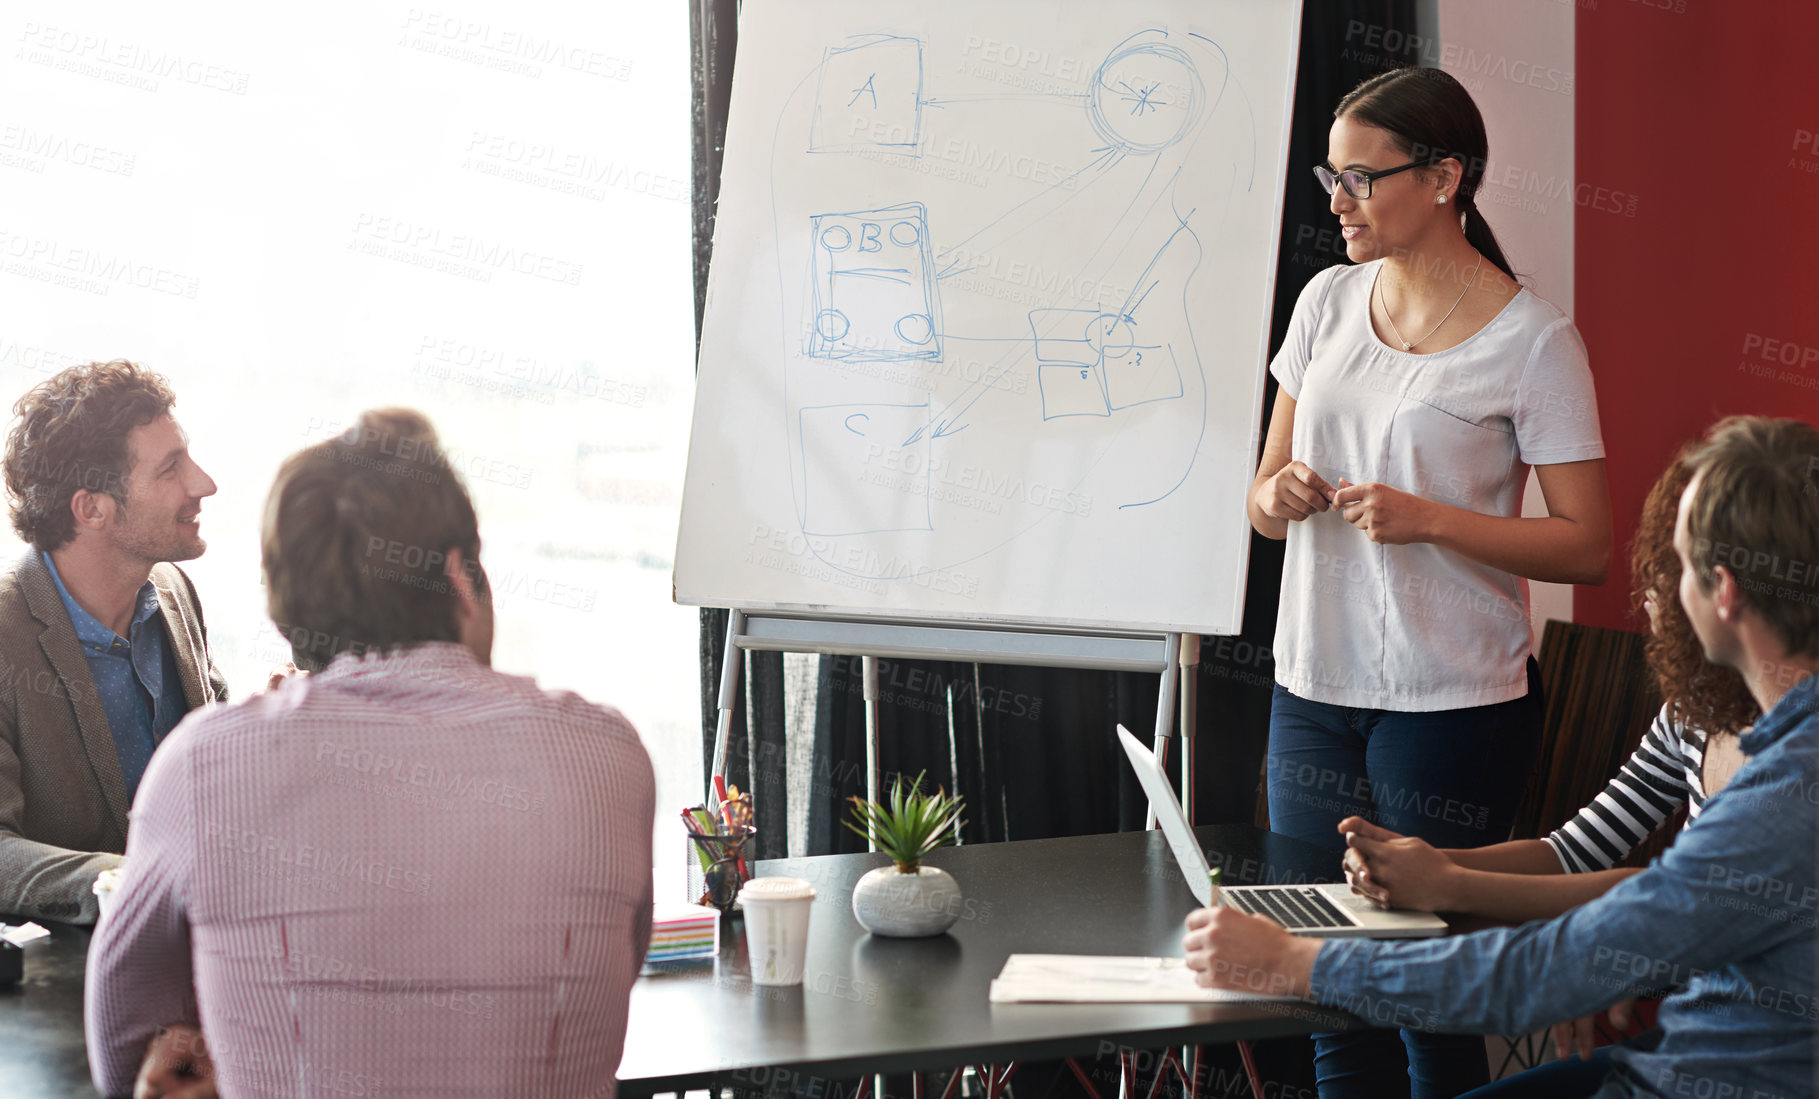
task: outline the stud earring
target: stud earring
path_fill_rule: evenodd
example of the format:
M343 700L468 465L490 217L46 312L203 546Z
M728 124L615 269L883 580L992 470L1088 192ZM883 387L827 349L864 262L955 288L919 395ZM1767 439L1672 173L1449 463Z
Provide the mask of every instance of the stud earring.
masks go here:
M1445 204L1447 201L1447 197L1445 194L1437 195L1436 204Z

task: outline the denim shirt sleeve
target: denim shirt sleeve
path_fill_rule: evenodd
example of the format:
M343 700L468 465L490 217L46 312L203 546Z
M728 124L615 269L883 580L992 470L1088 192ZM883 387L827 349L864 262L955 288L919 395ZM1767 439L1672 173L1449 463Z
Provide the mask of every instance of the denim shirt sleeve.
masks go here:
M1651 868L1618 884L1602 897L1552 920L1418 942L1330 940L1320 948L1311 978L1314 999L1382 1025L1472 1033L1522 1033L1593 1012L1617 1001L1691 983L1685 995L1698 996L1702 975L1718 967L1753 984L1777 982L1782 977L1751 964L1792 938L1813 935L1815 899L1813 840L1816 814L1807 777L1815 764L1811 729L1782 739L1749 761Z

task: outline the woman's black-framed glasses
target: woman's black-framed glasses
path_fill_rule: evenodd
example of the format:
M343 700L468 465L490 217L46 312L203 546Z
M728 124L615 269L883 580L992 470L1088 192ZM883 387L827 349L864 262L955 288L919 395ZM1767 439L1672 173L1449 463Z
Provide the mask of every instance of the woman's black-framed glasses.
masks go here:
M1433 159L1418 159L1397 167L1374 172L1367 172L1351 169L1336 173L1328 164L1315 165L1313 171L1327 194L1332 194L1336 184L1342 187L1346 193L1355 199L1368 199L1371 195L1372 182L1414 168L1434 163Z

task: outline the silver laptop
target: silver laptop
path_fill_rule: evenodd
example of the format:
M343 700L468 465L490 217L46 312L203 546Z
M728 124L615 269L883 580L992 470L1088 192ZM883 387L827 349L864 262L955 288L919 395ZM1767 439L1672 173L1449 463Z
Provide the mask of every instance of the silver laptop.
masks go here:
M1221 889L1220 903L1273 920L1295 934L1319 937L1406 938L1434 936L1446 933L1448 925L1433 913L1382 909L1342 884L1299 885L1226 886ZM1120 725L1117 730L1122 746L1144 788L1159 823L1194 896L1204 907L1213 904L1210 868L1161 765L1152 752Z

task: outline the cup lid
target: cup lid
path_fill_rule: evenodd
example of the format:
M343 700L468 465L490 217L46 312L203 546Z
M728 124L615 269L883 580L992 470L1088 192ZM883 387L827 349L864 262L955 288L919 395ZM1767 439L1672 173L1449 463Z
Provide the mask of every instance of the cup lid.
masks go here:
M817 895L813 886L805 880L789 877L759 877L746 882L740 892L740 902L812 899Z

